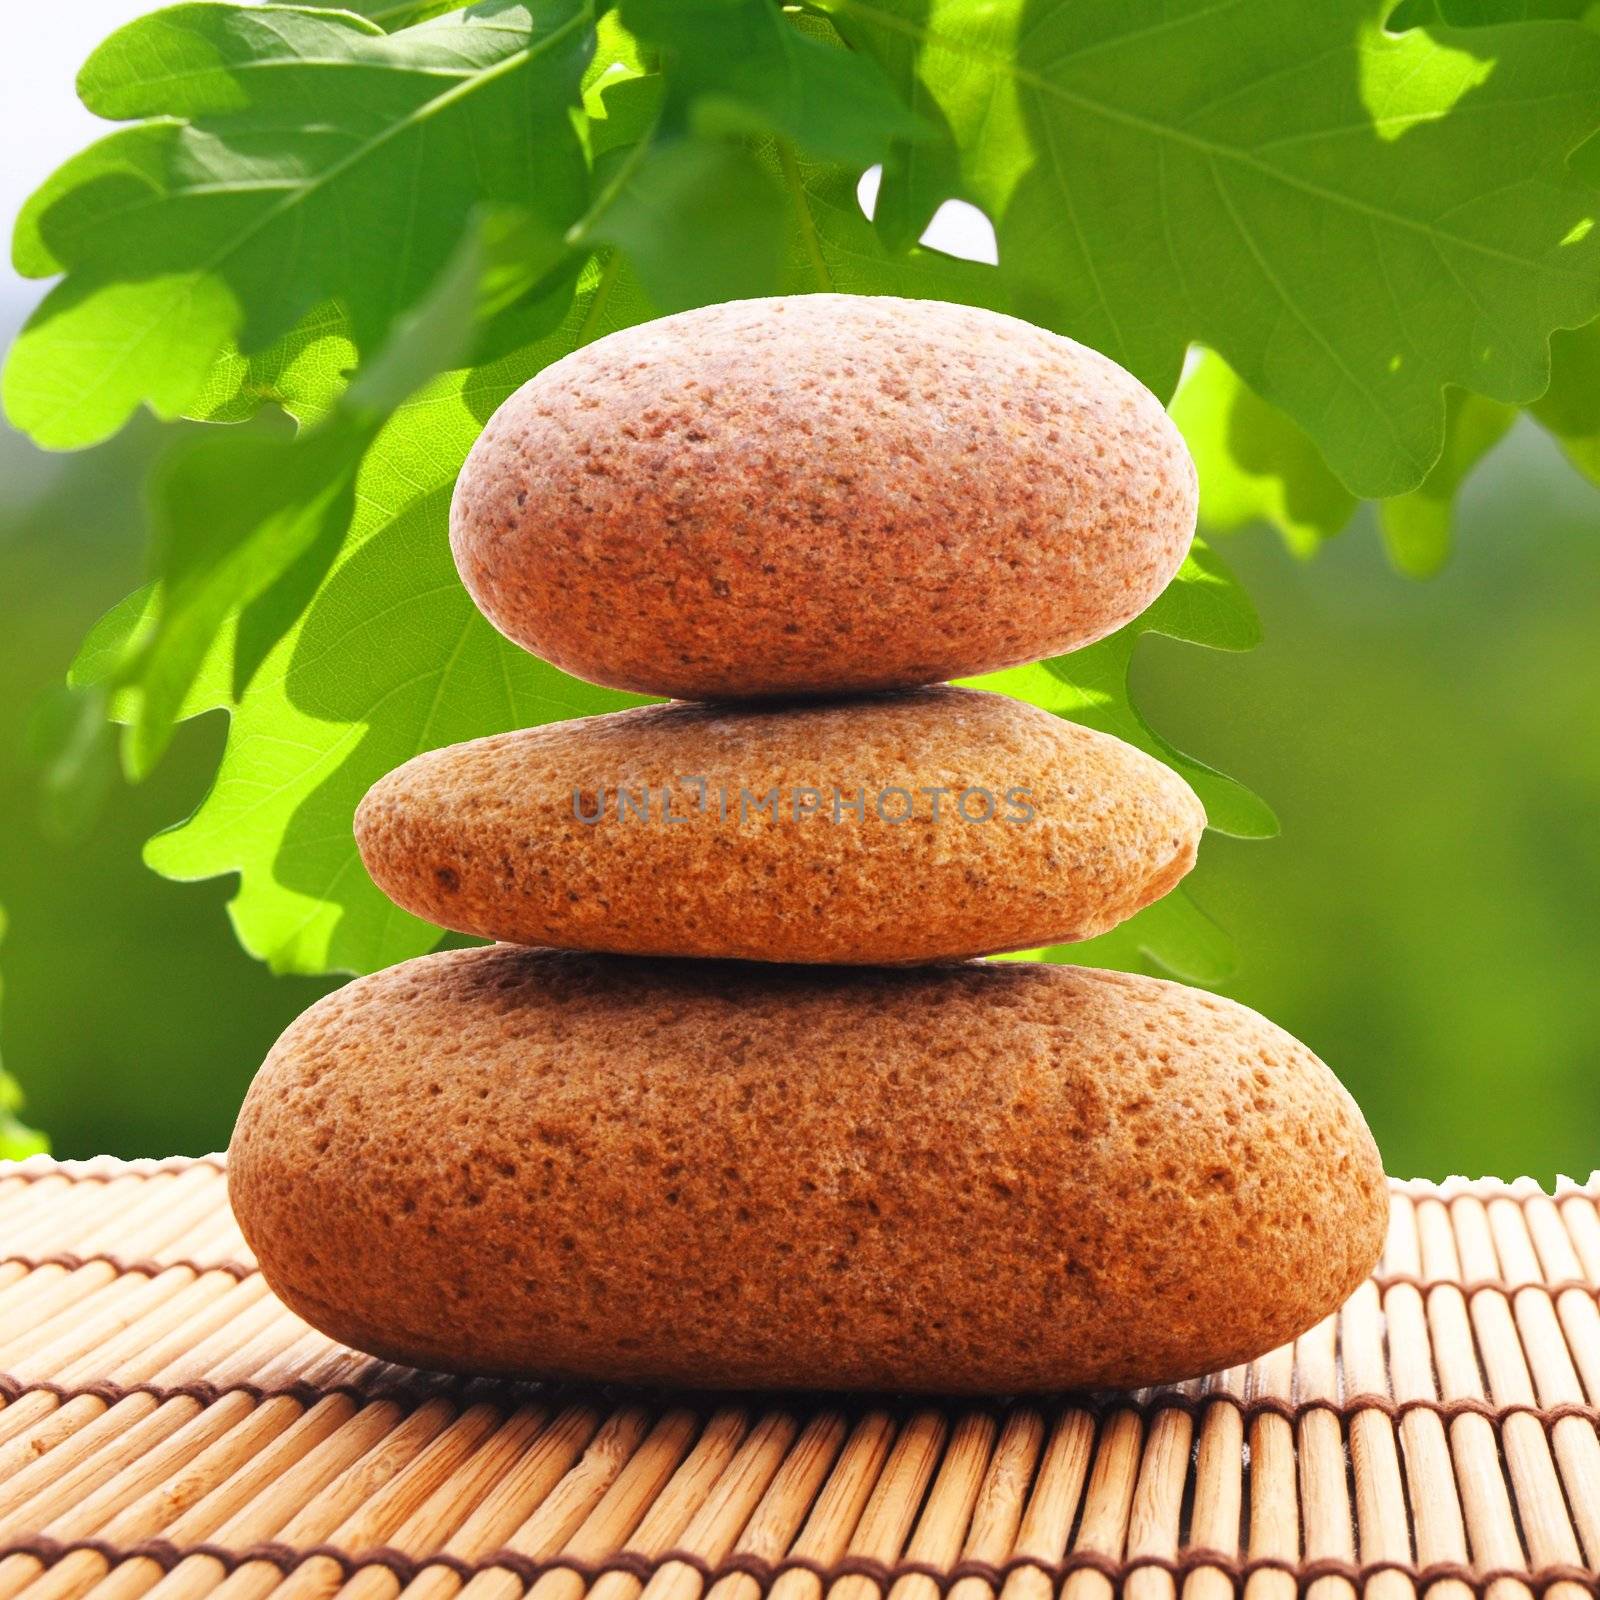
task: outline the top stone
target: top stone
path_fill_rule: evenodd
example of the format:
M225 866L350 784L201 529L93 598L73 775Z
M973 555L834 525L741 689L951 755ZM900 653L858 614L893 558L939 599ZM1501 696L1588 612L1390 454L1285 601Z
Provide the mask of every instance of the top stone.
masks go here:
M451 511L451 544L464 582L487 618L509 638L576 676L618 688L693 700L889 690L991 671L1080 648L1111 633L1147 607L1176 572L1190 544L1196 515L1196 475L1181 437L1154 396L1122 368L1094 351L1021 321L969 306L881 297L816 295L721 304L649 322L589 344L536 375L495 412L461 470Z

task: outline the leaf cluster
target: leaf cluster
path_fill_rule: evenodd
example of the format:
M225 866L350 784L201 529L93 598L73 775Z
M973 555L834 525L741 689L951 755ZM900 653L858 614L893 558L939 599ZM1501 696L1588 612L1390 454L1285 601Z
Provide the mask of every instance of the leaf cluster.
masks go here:
M218 708L233 719L217 780L193 816L150 842L150 863L179 879L238 873L232 918L245 946L283 971L366 970L433 947L440 934L384 902L363 875L348 832L352 807L370 781L420 748L628 702L524 656L488 629L454 579L444 533L450 484L486 417L513 388L580 345L649 317L735 296L828 291L957 299L1023 316L1106 350L1175 404L1202 465L1206 519L1219 528L1264 517L1310 546L1376 496L1397 558L1419 570L1437 561L1453 489L1520 407L1530 406L1586 472L1600 464L1599 237L1589 139L1600 125L1600 37L1571 19L1494 14L1497 0L1390 14L1370 0L825 0L783 7L766 0L365 0L349 9L186 0L123 27L92 55L78 82L85 104L120 127L64 164L23 208L12 245L19 271L56 280L8 355L3 394L11 419L47 448L79 448L116 431L138 407L195 423L150 485L150 583L95 628L72 673L125 726L124 765L146 773L181 720ZM1225 650L1254 642L1249 602L1203 545L1154 611L1101 646L998 678L996 685L1151 748L1197 784L1216 828L1247 837L1272 831L1271 812L1246 789L1167 747L1129 700L1128 663L1146 630ZM1226 943L1189 902L1174 896L1088 956L1214 980L1226 969ZM950 199L978 205L995 227L998 265L961 260L918 242ZM856 200L863 171L884 171L873 217Z

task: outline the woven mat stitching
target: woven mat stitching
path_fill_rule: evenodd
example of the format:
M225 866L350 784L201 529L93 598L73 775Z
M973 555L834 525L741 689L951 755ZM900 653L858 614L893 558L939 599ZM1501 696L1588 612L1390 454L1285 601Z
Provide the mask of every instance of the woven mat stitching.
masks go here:
M220 1153L197 1157L184 1156L123 1162L120 1158L102 1157L83 1162L53 1162L50 1157L34 1156L20 1162L0 1162L0 1180L40 1181L45 1178L60 1177L72 1182L93 1182L106 1183L126 1177L146 1178L179 1174L197 1167L208 1168L220 1174L226 1171L225 1158Z
M1387 1572L1404 1576L1420 1587L1453 1580L1480 1594L1508 1579L1542 1594L1557 1583L1572 1583L1600 1596L1600 1572L1559 1563L1538 1569L1490 1568L1479 1571L1459 1562L1441 1561L1422 1565L1393 1557L1358 1563L1330 1556L1297 1561L1277 1556L1245 1556L1195 1546L1174 1557L1151 1553L1120 1557L1083 1549L1055 1561L1020 1553L998 1564L969 1557L947 1567L912 1559L889 1562L869 1556L846 1556L830 1564L796 1554L773 1560L738 1551L714 1562L693 1551L672 1549L655 1556L625 1550L594 1561L561 1555L538 1559L505 1549L475 1561L447 1555L415 1557L393 1547L376 1547L357 1554L329 1544L300 1549L272 1541L238 1549L208 1543L181 1547L160 1539L123 1547L98 1539L58 1540L42 1536L0 1544L0 1556L25 1555L49 1566L77 1551L95 1552L110 1566L141 1557L169 1572L188 1557L209 1557L229 1572L250 1563L268 1563L286 1574L312 1559L332 1562L346 1580L364 1568L385 1568L404 1586L428 1568L448 1570L465 1582L486 1571L504 1570L528 1585L551 1572L568 1572L589 1584L610 1573L628 1574L643 1583L671 1565L692 1569L708 1587L726 1576L747 1575L764 1593L787 1572L806 1572L826 1584L857 1575L887 1588L902 1577L925 1577L942 1596L963 1580L978 1579L998 1589L1014 1572L1033 1571L1058 1584L1073 1573L1093 1571L1118 1584L1140 1570L1159 1570L1176 1579L1200 1569L1215 1570L1240 1585L1258 1572L1279 1572L1295 1578L1298 1594L1321 1579L1338 1578L1359 1586Z
M28 1272L47 1267L59 1267L71 1272L92 1264L110 1265L116 1275L135 1274L153 1276L177 1268L187 1269L199 1275L220 1271L240 1281L259 1274L259 1265L228 1259L201 1261L188 1257L156 1258L150 1257L128 1260L113 1252L94 1252L82 1255L72 1252L55 1252L45 1255L6 1253L0 1256L0 1265L22 1265Z

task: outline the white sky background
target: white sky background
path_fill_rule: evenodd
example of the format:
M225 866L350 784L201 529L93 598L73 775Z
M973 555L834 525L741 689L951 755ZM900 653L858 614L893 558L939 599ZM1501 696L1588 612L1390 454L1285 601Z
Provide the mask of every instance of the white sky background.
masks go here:
M5 244L3 269L0 273L0 326L8 332L42 296L45 285L18 278L10 266L9 236L16 214L28 194L67 156L114 126L88 114L73 91L77 71L97 43L121 24L154 7L150 0L50 0L32 8L0 59L0 214Z

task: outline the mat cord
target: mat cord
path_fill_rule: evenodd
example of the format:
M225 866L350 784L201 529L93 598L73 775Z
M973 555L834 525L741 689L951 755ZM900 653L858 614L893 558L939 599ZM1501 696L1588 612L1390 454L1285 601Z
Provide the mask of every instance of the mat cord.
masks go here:
M567 1572L589 1584L610 1573L624 1573L644 1583L669 1566L692 1569L707 1587L735 1574L751 1578L764 1594L786 1573L804 1571L826 1585L849 1576L869 1579L885 1591L903 1577L927 1578L942 1597L963 1580L977 1579L997 1590L1015 1572L1032 1571L1049 1580L1053 1589L1076 1572L1096 1572L1118 1587L1139 1570L1158 1570L1178 1581L1203 1568L1229 1579L1237 1593L1255 1573L1272 1571L1294 1578L1298 1595L1325 1578L1341 1579L1358 1587L1391 1572L1424 1589L1443 1580L1458 1583L1480 1596L1502 1581L1512 1581L1541 1597L1555 1584L1574 1584L1600 1597L1600 1571L1567 1565L1553 1565L1532 1571L1514 1568L1475 1569L1460 1562L1417 1563L1392 1557L1357 1563L1333 1556L1297 1561L1275 1556L1241 1557L1226 1551L1194 1547L1177 1556L1142 1554L1121 1558L1094 1551L1075 1551L1054 1562L1020 1553L1000 1563L968 1558L947 1567L907 1558L891 1562L868 1556L847 1556L830 1563L794 1554L773 1560L738 1551L713 1562L693 1551L672 1549L655 1556L623 1551L594 1561L559 1555L539 1559L504 1550L476 1560L440 1555L417 1558L388 1546L355 1553L329 1544L300 1550L274 1541L237 1549L206 1543L181 1547L160 1539L122 1547L94 1538L63 1540L37 1536L0 1544L0 1556L27 1555L48 1567L76 1551L93 1551L111 1567L131 1559L147 1559L168 1572L190 1557L210 1557L228 1573L252 1563L267 1563L286 1575L309 1559L332 1561L345 1581L364 1568L382 1567L404 1586L430 1567L449 1571L465 1582L486 1571L507 1571L526 1586L553 1572Z

